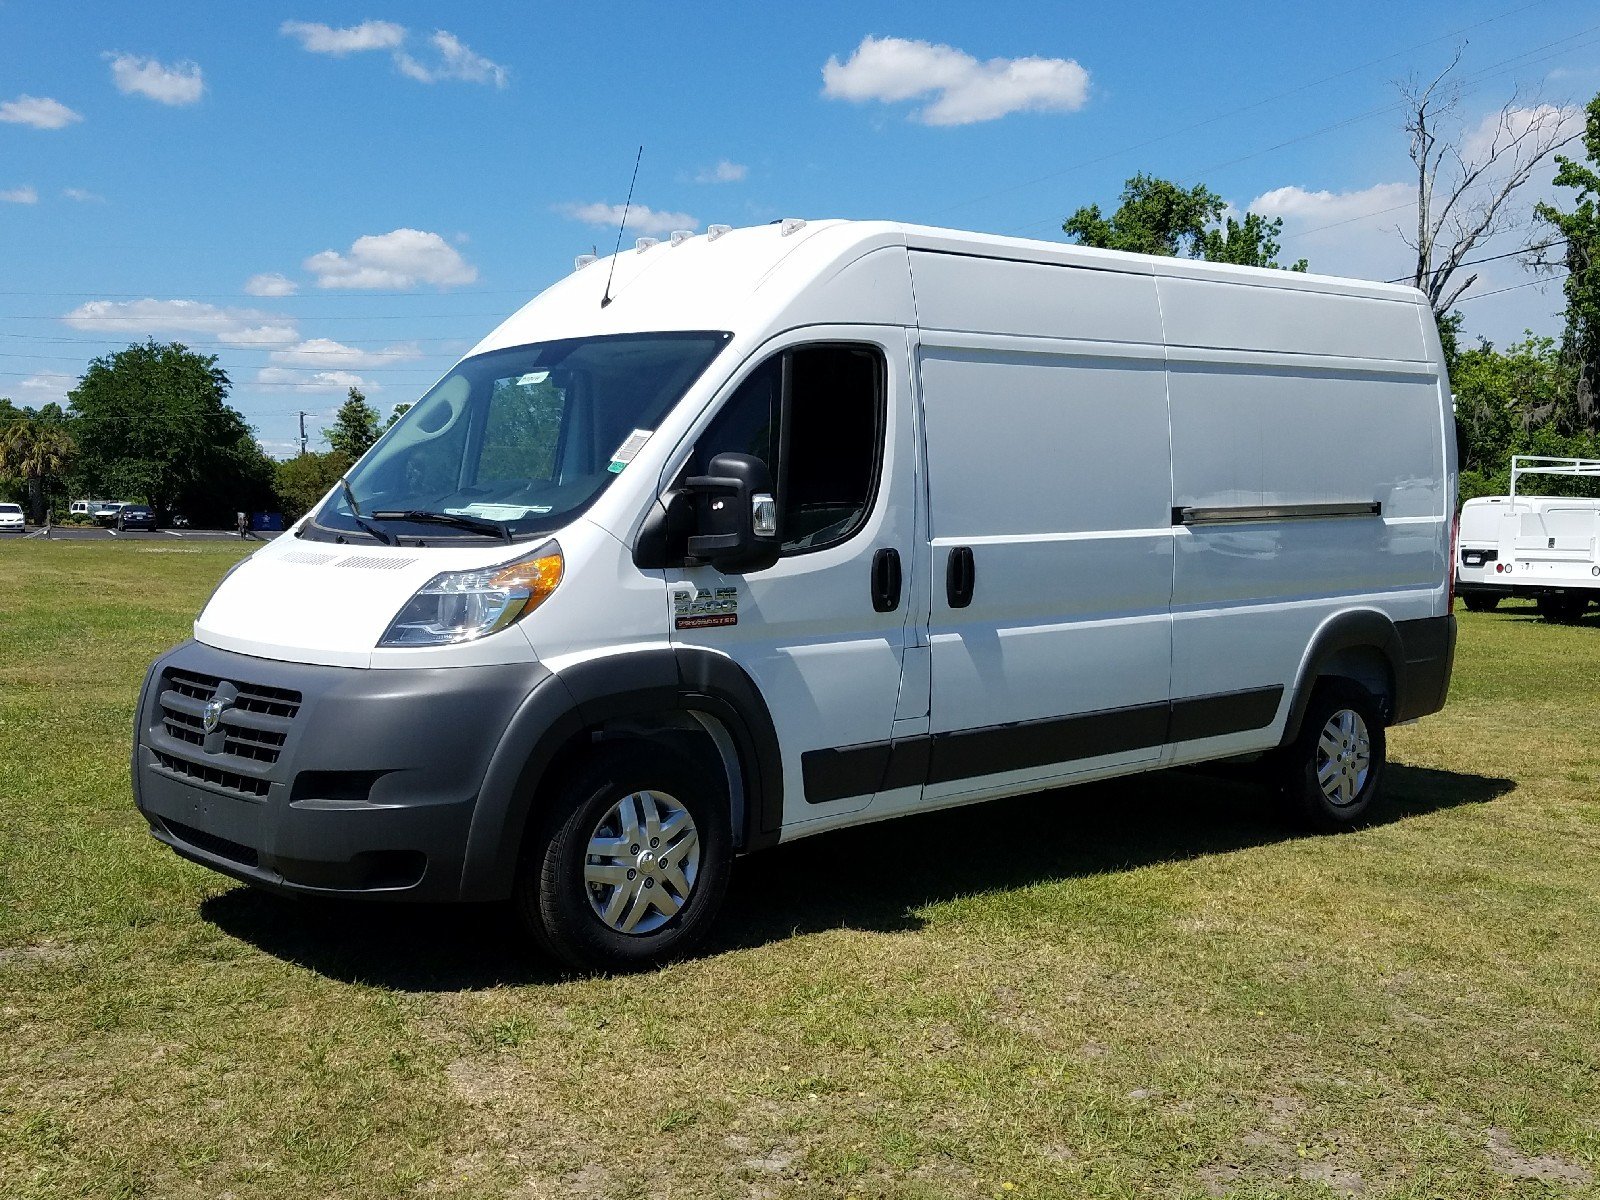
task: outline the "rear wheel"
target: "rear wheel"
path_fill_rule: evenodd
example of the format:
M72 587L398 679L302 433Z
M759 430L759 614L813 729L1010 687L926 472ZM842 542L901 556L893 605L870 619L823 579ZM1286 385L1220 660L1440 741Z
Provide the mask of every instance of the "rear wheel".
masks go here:
M1462 596L1463 603L1468 610L1475 612L1486 612L1495 610L1500 602L1500 597L1496 595L1479 593L1467 593Z
M1580 620L1587 606L1587 598L1582 593L1544 593L1537 598L1538 611L1545 620L1558 623L1571 623Z
M1317 830L1332 831L1353 827L1365 817L1380 789L1386 762L1386 740L1378 705L1367 690L1349 681L1336 679L1320 682L1305 713L1298 737L1282 752L1278 781L1288 810L1300 823Z
M680 755L641 742L615 742L579 765L547 796L548 808L525 848L514 899L520 919L539 944L566 965L582 971L626 970L654 966L685 954L704 936L720 905L731 865L732 841L724 790Z

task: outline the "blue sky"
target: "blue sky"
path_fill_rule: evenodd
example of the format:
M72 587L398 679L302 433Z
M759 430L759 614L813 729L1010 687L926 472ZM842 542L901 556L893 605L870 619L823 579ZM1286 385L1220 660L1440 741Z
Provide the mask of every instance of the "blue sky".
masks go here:
M1393 80L1439 69L1462 44L1462 120L1470 130L1522 87L1529 103L1584 102L1600 88L1600 13L1589 0L1426 3L1073 5L1055 3L774 5L295 3L56 3L0 0L0 393L27 405L60 398L90 358L148 334L214 351L235 382L233 399L273 455L292 451L299 409L315 435L355 381L381 409L413 398L473 341L593 246L609 251L637 145L645 145L631 234L789 216L887 218L1049 238L1079 203L1113 204L1124 178L1143 168L1285 217L1284 257L1309 256L1313 270L1380 278L1405 274L1408 164ZM1526 327L1556 333L1559 288L1521 287L1465 304L1468 332L1506 341ZM1480 293L1527 282L1515 258L1484 265ZM1527 230L1513 227L1486 251L1514 248Z

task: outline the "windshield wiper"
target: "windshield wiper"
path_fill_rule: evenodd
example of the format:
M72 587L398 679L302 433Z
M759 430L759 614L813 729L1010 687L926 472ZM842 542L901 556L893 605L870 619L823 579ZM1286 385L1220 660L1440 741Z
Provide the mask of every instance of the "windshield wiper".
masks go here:
M400 520L453 526L488 536L498 537L508 544L514 541L510 528L505 522L455 513L420 510L388 510L371 513L374 519L382 521L396 521Z
M376 540L386 545L397 545L397 539L391 535L375 526L363 518L347 478L341 477L339 482L350 509L352 517L359 526Z

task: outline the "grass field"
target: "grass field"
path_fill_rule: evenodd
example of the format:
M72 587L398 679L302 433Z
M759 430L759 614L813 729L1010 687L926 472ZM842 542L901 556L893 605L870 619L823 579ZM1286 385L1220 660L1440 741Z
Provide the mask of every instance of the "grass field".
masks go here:
M1279 825L1261 795L1241 785L1174 773L879 825L778 849L739 864L717 940L703 956L652 975L563 981L517 949L498 911L318 906L270 900L181 861L149 838L130 801L126 760L135 692L146 662L180 637L237 546L0 545L0 1197L716 1197L1571 1196L1600 1194L1600 616L1574 628L1541 624L1524 608L1463 616L1454 689L1446 712L1392 733L1389 801L1372 827L1339 837L1301 837Z

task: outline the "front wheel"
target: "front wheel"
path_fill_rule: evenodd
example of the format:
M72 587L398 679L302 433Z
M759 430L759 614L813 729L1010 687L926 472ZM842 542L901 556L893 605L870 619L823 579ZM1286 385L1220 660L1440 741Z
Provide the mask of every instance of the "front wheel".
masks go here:
M606 743L539 801L547 806L526 844L516 887L515 906L523 924L542 947L565 964L580 971L616 971L655 966L689 952L704 935L719 909L731 867L732 839L724 790L680 754L638 742Z
M1358 685L1342 680L1328 680L1319 685L1304 715L1299 735L1284 751L1280 764L1280 787L1288 809L1299 822L1316 830L1335 831L1355 826L1364 818L1379 791L1386 763L1386 739L1379 709L1371 694Z

